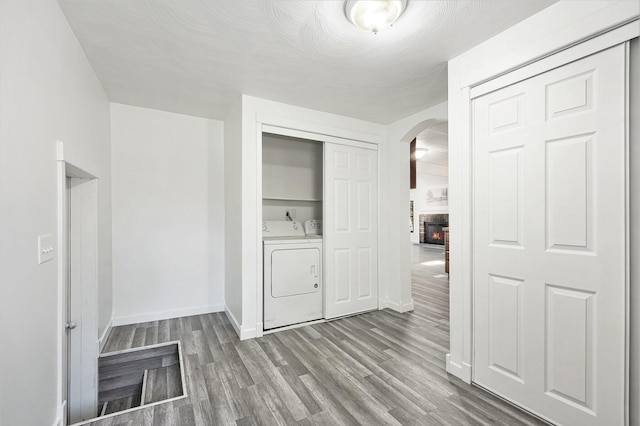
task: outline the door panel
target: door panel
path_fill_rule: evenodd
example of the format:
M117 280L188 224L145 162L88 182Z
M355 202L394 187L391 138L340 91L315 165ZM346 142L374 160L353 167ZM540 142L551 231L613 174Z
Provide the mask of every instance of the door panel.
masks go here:
M332 318L378 308L377 255L377 151L329 143L325 143L325 194L324 198L325 218L324 230L326 283L325 304L325 318Z
M546 87L546 102L547 120L558 118L571 114L575 114L593 108L593 95L594 69L590 71L561 80L550 83Z
M474 382L558 424L578 425L623 424L625 393L625 126L625 55L623 46L618 46L478 97L473 102L474 197Z
M522 280L496 276L489 276L489 302L490 306L489 333L489 362L490 368L507 375L517 380L521 380L522 376L522 303Z
M591 149L594 142L594 134L575 136L546 142L546 157L547 171L546 176L547 188L546 200L547 212L547 249L589 250L589 242L593 237L593 205L593 180L591 163L592 159ZM567 211L571 211L572 215L566 215Z
M522 174L523 170L522 161L523 151L521 146L492 153L489 160L490 180L489 187L491 191L489 195L490 235L492 244L503 244L521 246L522 226L522 187L523 183Z
M334 228L336 232L350 232L350 184L349 180L341 179L336 179L333 183L334 204L341 207L334 211Z
M594 315L594 293L581 291L546 285L546 292L547 315L546 320L548 331L545 342L547 363L546 372L546 392L561 400L580 404L586 408L593 407L594 365L593 327Z
M351 299L351 288L349 280L349 273L351 269L350 254L350 250L348 249L337 249L333 250L333 263L330 268L326 268L332 270L331 276L331 280L325 280L327 293L332 293L335 295L331 299L337 304L347 304Z

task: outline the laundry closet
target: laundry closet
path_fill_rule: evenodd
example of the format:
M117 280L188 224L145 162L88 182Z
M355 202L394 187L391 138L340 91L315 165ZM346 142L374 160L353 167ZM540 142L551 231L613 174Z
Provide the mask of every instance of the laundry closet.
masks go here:
M262 133L262 222L263 256L263 327L265 331L316 320L340 317L378 308L377 251L378 210L377 195L377 151L375 145L355 142L345 144L305 139L270 133Z

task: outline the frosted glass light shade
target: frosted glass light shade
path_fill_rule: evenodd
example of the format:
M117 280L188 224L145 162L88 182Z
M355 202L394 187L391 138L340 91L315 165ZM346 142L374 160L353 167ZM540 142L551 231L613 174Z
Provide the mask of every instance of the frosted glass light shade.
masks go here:
M348 19L355 25L364 30L376 33L392 26L394 22L398 19L405 9L407 0L347 0L345 4L345 13Z
M423 148L417 148L415 151L415 157L416 159L420 159L424 157L428 150L429 149Z

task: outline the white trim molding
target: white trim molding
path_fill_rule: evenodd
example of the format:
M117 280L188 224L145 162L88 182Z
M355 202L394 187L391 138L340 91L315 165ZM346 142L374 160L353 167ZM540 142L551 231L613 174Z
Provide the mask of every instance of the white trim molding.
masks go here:
M56 418L53 423L52 426L66 426L65 417L66 419L66 400L65 400L58 406L57 411Z
M399 312L403 313L413 311L414 309L414 300L412 299L408 302L404 303L401 305L401 309Z
M354 130L349 128L330 126L308 121L258 112L256 115L256 123L262 124L262 131L269 133L274 133L294 137L306 139L346 144L359 142L367 144L367 148L371 149L370 145L377 145L383 143L383 138L381 134L377 132L373 132L367 129Z
M408 302L404 303L400 303L387 299L379 299L379 310L386 309L390 309L397 312L402 313L410 312L414 310L414 300L412 299Z
M113 326L117 326L162 320L204 314L220 312L225 311L225 306L221 304L217 305L209 305L197 307L160 311L151 312L135 315L118 317L114 317L112 322Z
M107 341L111 331L113 327L114 319L114 313L112 312L111 318L102 333L98 341L98 347L99 345L98 353L101 354Z
M239 336L240 340L244 340L258 337L257 327L249 327L241 325L229 308L226 305L224 311L229 320L237 335ZM260 325L263 323L259 323Z
M251 339L258 337L257 327L249 327L241 326L240 340L244 340Z
M629 66L633 73L629 71L629 92L630 96L629 103L630 118L629 123L629 165L630 199L629 214L630 242L629 253L630 259L637 259L640 252L640 190L640 143L640 92L640 41L640 37L630 42L630 59ZM630 322L629 375L629 425L640 425L640 266L637 262L629 261L630 272Z
M240 338L241 335L241 326L240 324L233 314L229 308L225 305L224 310L225 313L236 333Z
M446 371L451 374L455 376L468 383L470 383L472 378L472 372L471 365L467 363L463 362L459 364L456 364L451 361L451 355L446 353Z
M391 309L397 311L400 305L388 299L384 299L380 298L378 303L379 309L380 310L387 309Z

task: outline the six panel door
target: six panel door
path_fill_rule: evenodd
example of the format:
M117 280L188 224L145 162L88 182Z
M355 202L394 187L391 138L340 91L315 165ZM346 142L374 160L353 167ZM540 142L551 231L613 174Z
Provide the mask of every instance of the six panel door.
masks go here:
M625 215L626 208L625 144L625 49L620 45L473 99L474 204L474 382L555 423L567 425L619 425L624 423L625 381Z
M324 150L324 245L325 267L325 318L333 318L378 308L377 252L377 151L368 149L330 143L324 143Z

